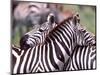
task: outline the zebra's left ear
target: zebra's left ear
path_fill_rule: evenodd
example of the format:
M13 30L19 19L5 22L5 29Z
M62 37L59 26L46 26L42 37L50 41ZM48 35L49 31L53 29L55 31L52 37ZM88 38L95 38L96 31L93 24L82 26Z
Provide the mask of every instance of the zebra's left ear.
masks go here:
M47 18L48 23L52 24L55 23L55 17L53 13L50 13Z
M80 18L78 13L76 13L73 17L73 21L74 25L78 26L76 25L80 23Z

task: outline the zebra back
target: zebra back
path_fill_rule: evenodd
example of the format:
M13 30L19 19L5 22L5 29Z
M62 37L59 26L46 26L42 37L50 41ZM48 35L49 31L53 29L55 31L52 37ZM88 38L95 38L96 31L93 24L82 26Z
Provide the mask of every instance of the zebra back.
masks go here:
M69 70L67 71L72 70L85 70L96 69L96 46L94 45L90 46L76 46L71 56L65 64L64 66L64 70Z

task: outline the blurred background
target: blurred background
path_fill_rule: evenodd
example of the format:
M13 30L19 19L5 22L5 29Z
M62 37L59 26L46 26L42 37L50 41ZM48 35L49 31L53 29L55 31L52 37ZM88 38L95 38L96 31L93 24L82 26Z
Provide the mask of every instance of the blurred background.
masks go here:
M11 34L11 38L12 44L13 44L19 47L19 43L20 39L24 34L33 29L34 29L34 33L40 26L41 28L41 24L45 22L48 15L48 14L52 12L52 14L53 12L56 18L56 23L60 23L61 22L65 19L71 16L75 13L78 12L80 16L80 20L83 27L84 27L89 31L95 35L96 34L95 30L96 26L96 7L94 6L82 5L78 5L64 4L48 3L31 2L27 2L23 1L25 2L22 1L12 0L12 5L11 9L12 8L11 12L12 16L12 23L11 28L12 26L11 30L12 28Z

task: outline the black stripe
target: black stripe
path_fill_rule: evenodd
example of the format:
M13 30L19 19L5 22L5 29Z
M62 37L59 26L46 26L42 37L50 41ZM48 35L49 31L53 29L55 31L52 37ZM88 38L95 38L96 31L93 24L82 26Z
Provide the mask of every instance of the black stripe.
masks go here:
M51 35L49 36L52 41L55 41L56 38L53 37L53 35Z
M67 47L63 41L61 42L60 42L63 47L65 51L68 55L69 57L71 53L72 52L70 52L68 47Z
M52 42L54 43L55 50L57 57L60 61L65 62L64 56L60 48L57 44L56 42Z
M65 62L63 70L65 70L63 71L69 70L71 63L70 64L71 60L72 59L68 58L67 62Z
M78 52L80 49L79 57L79 61L80 69L82 69L81 57L83 49L78 48ZM81 47L81 46L80 45L80 47Z
M59 68L57 64L55 62L53 55L53 49L50 41L49 43L50 53L50 57L51 63L55 68L59 70Z
M38 49L37 54L37 56L36 61L31 71L31 74L33 70L37 63L39 59L39 53L40 47L39 45L37 51Z
M35 35L33 36L39 39L41 39L40 36Z
M71 63L72 62L72 67L74 68L75 71L76 69L74 65L74 61L73 62L74 58L72 57ZM72 55L73 56L73 55Z
M24 73L27 73L26 69L28 62L31 51L31 48L30 50L26 58L25 57L26 61L24 67Z
M45 59L47 66L50 72L51 70L51 68L50 68L48 60L50 59L47 58L47 54L49 50L47 49L51 47L48 47L47 48L48 44L46 41L45 48Z
M89 60L90 48L91 47L87 47L88 49L86 50L88 50L86 58L86 67L88 70L89 65L88 64Z
M31 48L26 58L23 58L27 60L26 61L24 65L24 71L22 72L27 73L26 68L28 63L29 55L30 57Z
M72 66L74 69L75 71L76 69L74 65L74 62L75 58L74 60L75 54L75 53L78 47L75 47L75 50L72 52L71 57L71 62Z
M34 49L31 61L29 66L29 70L31 70L32 63L33 63L36 51L36 46L33 50L32 48L33 51Z
M83 69L85 69L85 62L84 64L85 59L86 49L86 47L84 47L83 57L82 61L83 59Z
M75 60L74 58L75 62L75 63L77 67L78 70L79 68L78 60L76 60L80 58L77 58L78 50L79 49L77 49L74 54L75 54Z
M17 58L18 57L15 57L12 53L11 58L11 71L13 72L15 65Z
M34 34L40 34L42 32L38 33L35 33L31 36L34 36Z
M35 40L35 43L33 40L29 40L33 42L34 45L37 41L36 38L33 37L29 37Z
M17 73L20 73L21 66L24 58L27 51L26 50L20 58L20 61L17 69Z
M30 40L35 46L36 42L34 42L34 41L30 39ZM35 38L35 40L36 40L36 39Z
M42 45L41 48L41 61L43 65L45 71L46 71L45 66L43 63L43 49L44 51L43 47L46 45ZM45 50L46 50L46 49L45 48Z
M91 58L91 63L90 63L91 65L91 69L95 69L93 68L93 64L96 60L96 56L92 59ZM96 66L96 64L94 65ZM97 67L95 67L95 68L96 68Z

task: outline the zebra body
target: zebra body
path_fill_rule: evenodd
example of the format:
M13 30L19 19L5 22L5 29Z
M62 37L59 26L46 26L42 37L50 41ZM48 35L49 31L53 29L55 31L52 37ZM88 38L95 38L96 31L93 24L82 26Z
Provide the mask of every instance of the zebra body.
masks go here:
M66 64L65 63L64 67L65 65L64 70L70 70L68 71L73 70L83 70L96 69L96 46L94 45L92 46L76 46L71 56L68 60Z
M27 50L26 55L27 53L26 57L28 55L30 56L26 58L21 55L19 57L21 56L21 58L16 57L18 58L16 59L19 59L15 64L17 63L18 65L19 60L20 61L20 65L21 67L23 63L24 65L23 70L22 72L20 67L18 70L18 66L15 68L14 69L13 73L16 73L16 68L17 69L17 73L28 73L41 72L45 72L58 71L69 70L67 71L74 70L83 70L96 69L96 47L94 46L79 46L75 47L75 48L71 56L69 58L69 55L67 59L66 57L67 61L68 59L67 63L63 63L60 61L63 61L61 57L60 51L58 54L57 52L57 55L59 59L59 63L58 63L56 58L55 55L57 50L55 48L55 52L53 48L52 52L51 49L49 47L49 43L45 45L47 45L47 47L42 45L37 46L34 50L34 48L32 49ZM21 59L24 59L22 60L26 62L21 63ZM57 70L57 65L60 68L58 69ZM24 56L24 52L21 53L21 54L23 53ZM28 65L29 63L30 65L30 66ZM27 68L27 69L24 68L28 67ZM55 64L53 63L56 62ZM15 55L14 53L13 55ZM55 61L52 61L53 60Z
M16 62L14 66L13 73L16 73L14 74L19 73L30 73L39 72L43 72L58 71L63 70L63 67L64 63L62 62L66 61L64 59L68 60L67 59L69 58L64 58L64 55L67 55L68 56L65 51L65 54L63 50L63 54L60 50L60 52L58 52L58 54L56 49L51 49L49 48L50 46L49 42L48 44L43 46L43 45L36 46L35 48L30 49L25 52L25 51L22 53L21 54L23 55L17 56L17 58ZM60 53L61 52L61 55Z
M17 63L16 61L13 68L13 72L14 74L23 73L27 73L42 72L59 71L63 71L64 65L68 60L73 52L75 47L78 45L82 46L86 45L90 45L89 44L85 38L86 37L84 31L81 31L78 26L79 26L79 22L78 15L75 15L64 21L59 25L49 32L49 33L46 37L44 42L43 40L43 44L40 44L33 46L30 47L25 50L23 48L27 46L26 44L23 45L22 43L21 48L22 46L20 53L21 54L17 57L16 55L15 58L17 59ZM26 39L24 43L26 43L29 38ZM21 43L23 42L22 40ZM14 52L13 54L15 55Z

